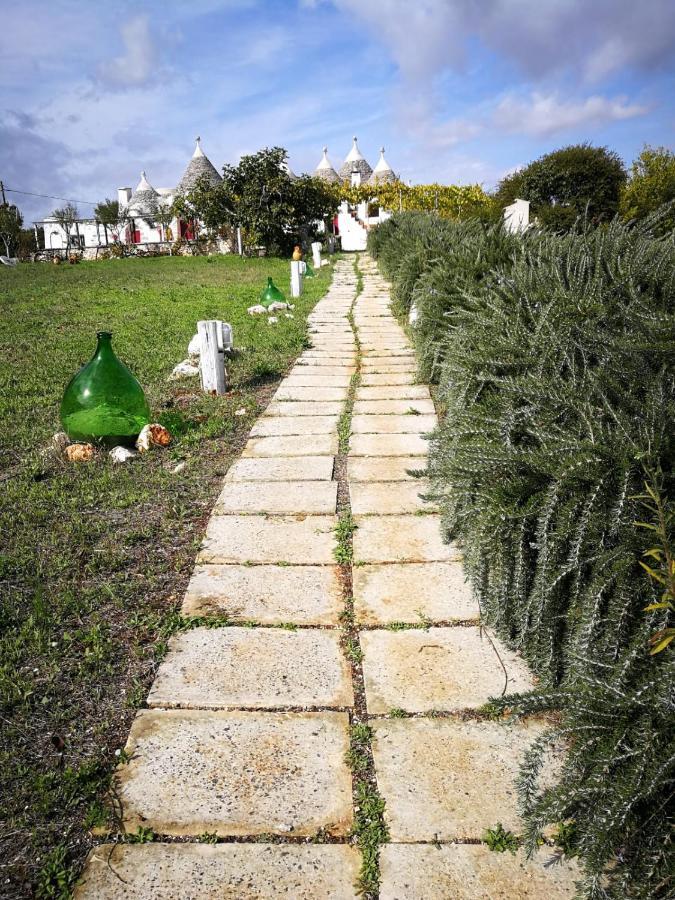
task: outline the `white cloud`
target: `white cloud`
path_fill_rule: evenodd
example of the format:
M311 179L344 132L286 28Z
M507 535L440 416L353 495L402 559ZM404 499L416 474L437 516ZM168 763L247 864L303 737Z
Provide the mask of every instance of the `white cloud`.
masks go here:
M586 126L597 127L611 121L619 121L643 115L647 112L647 107L629 102L623 97L611 98L595 95L582 100L562 100L556 95L547 95L535 92L529 98L511 94L507 95L501 99L494 110L493 119L494 125L500 130L508 133L523 134L540 137L546 137L558 132Z
M119 88L144 85L157 78L159 61L159 53L150 31L149 19L147 15L140 15L121 26L121 34L125 53L99 65L98 74L101 80Z

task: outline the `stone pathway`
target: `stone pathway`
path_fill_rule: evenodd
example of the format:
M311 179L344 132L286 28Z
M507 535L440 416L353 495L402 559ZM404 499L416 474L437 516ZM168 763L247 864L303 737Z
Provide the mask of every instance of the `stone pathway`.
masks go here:
M362 859L352 830L363 814L355 800L361 787L383 803L388 840L379 850L380 897L390 900L495 900L499 898L572 898L574 869L493 852L478 842L486 829L499 823L519 831L513 784L520 754L542 727L535 723L507 727L466 714L505 689L504 671L490 641L478 627L478 610L463 577L460 552L442 542L438 513L422 499L426 485L409 471L426 468L427 434L437 423L428 387L416 384L414 354L390 311L388 289L367 257L360 258L364 286L360 294L352 259L338 262L332 287L310 315L312 349L304 352L255 426L240 460L230 468L212 516L183 605L183 615L213 618L213 627L198 626L174 636L143 710L136 716L114 785L122 825L127 834L154 832L153 843L103 844L92 851L75 897L81 900L185 900L275 898L354 900L367 865L366 896L375 897L378 859ZM520 658L500 647L509 692L528 689L532 680ZM356 766L350 748L351 726L368 727L362 767Z

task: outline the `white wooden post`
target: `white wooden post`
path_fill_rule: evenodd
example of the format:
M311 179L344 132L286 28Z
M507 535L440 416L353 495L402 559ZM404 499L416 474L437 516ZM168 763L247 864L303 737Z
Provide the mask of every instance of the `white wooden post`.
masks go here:
M225 394L227 385L224 362L222 321L214 320L200 320L197 324L201 347L200 358L200 371L202 388L206 393Z
M238 226L236 230L238 250L238 255L243 256L243 249L242 242L241 227Z
M291 261L291 296L294 298L300 297L302 293L302 261Z
M311 246L313 259L313 264L315 269L319 269L321 266L321 242L312 242Z

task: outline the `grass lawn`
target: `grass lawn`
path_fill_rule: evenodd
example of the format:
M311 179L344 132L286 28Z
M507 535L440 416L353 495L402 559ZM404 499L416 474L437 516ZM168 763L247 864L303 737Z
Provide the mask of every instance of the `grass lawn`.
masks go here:
M309 281L292 319L281 317L275 326L246 314L270 275L287 291L289 261L217 257L119 260L58 267L42 264L0 269L0 702L0 894L3 898L66 897L91 842L89 829L107 821L103 799L118 748L123 745L136 708L143 702L167 638L179 620L177 612L212 504L228 466L241 449L251 425L306 340L306 315L330 282L329 267ZM58 407L67 380L93 354L96 330L112 330L114 348L143 384L154 416L176 436L171 447L117 467L104 455L90 463L64 464L44 451L59 428ZM187 343L202 318L222 318L233 325L235 344L242 352L228 366L232 390L222 399L200 395L198 379L167 382L172 367L186 356Z

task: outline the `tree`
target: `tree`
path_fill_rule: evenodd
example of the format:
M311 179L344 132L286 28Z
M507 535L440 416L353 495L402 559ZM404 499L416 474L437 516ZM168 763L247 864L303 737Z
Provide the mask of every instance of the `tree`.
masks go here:
M0 238L4 242L5 254L9 257L15 256L19 241L23 223L23 218L17 206L5 203L0 205Z
M577 218L585 216L594 224L608 221L618 213L621 190L626 180L626 172L619 156L606 148L582 144L568 146L543 156L523 169L505 178L499 183L495 197L502 206L508 205L517 197L530 201L533 214L545 225L558 230L567 230L573 226Z
M127 222L128 217L124 211L120 209L119 201L107 198L95 206L95 216L98 222L103 225L107 236L109 230L112 235L115 243L119 242L120 236Z
M155 220L162 228L162 235L164 240L170 242L172 238L170 227L175 215L173 204L168 204L159 202L156 206L155 213ZM171 243L169 243L169 252L171 256Z
M64 230L66 237L66 252L68 253L70 249L72 235L71 233L73 224L77 221L79 214L76 206L69 202L62 208L55 209L52 214L60 226Z
M646 145L631 167L628 183L624 187L621 198L621 213L624 219L635 220L643 219L664 205L675 201L675 153L664 147L652 148ZM664 211L664 217L658 224L659 231L663 232L675 229L675 203L668 212Z

